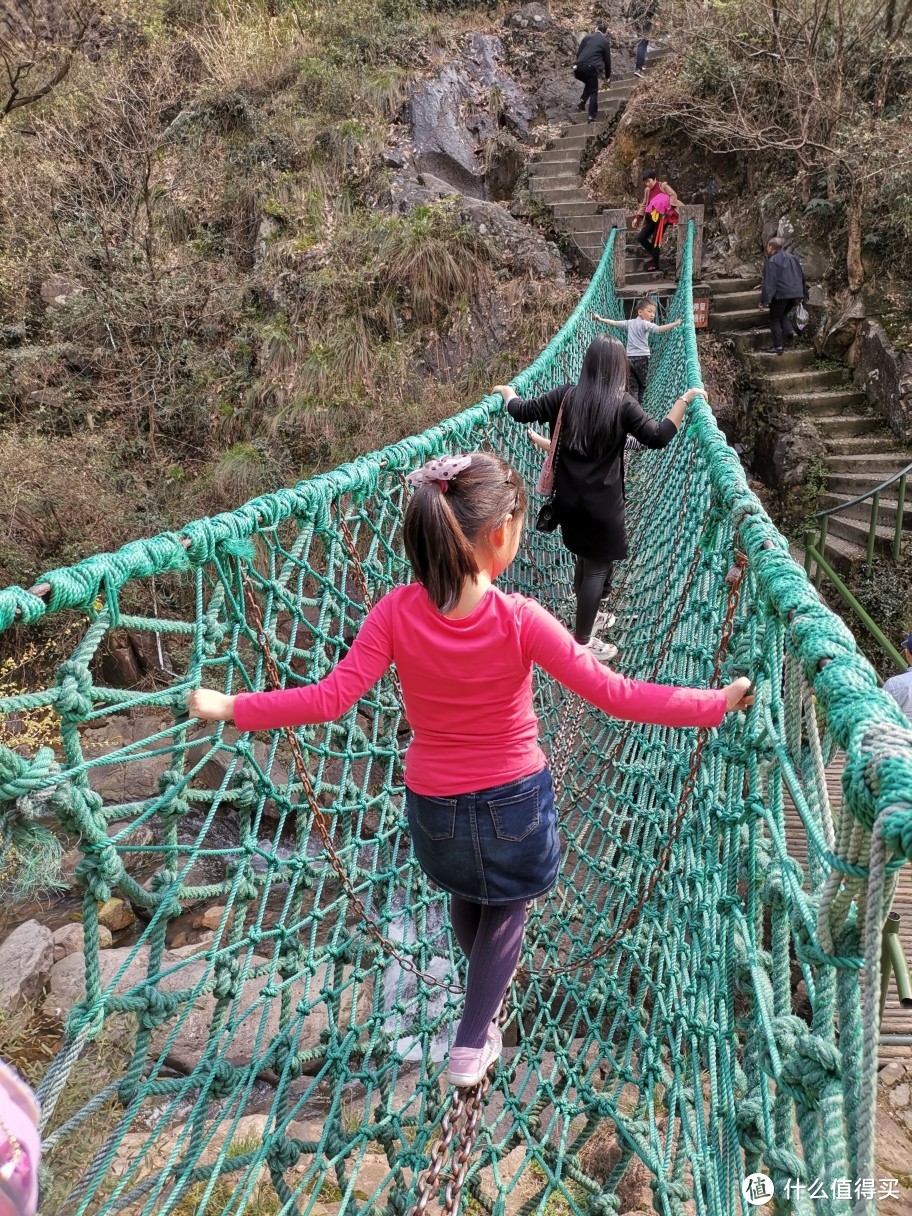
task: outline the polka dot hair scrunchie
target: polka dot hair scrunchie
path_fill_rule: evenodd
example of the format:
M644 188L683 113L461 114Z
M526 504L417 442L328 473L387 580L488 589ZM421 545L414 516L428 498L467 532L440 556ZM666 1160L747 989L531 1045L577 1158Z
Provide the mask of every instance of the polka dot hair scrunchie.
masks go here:
M417 486L436 482L444 494L447 490L447 483L471 465L471 456L446 456L433 459L420 468L408 474L406 478L407 482L413 486Z

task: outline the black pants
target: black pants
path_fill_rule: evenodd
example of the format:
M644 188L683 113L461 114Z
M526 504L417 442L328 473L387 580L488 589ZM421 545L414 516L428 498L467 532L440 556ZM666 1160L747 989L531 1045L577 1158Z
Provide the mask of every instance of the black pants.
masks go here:
M658 247L653 242L658 226L658 221L647 215L639 232L636 239L643 249L646 255L648 263L658 269L660 252Z
M637 71L642 71L645 65L649 43L648 36L641 39L636 48L636 62L635 66Z
M590 639L600 601L609 594L613 570L613 562L596 561L576 556L574 579L574 589L577 599L576 627L574 636L578 642L586 644Z
M797 337L797 332L791 322L789 315L799 302L797 299L782 299L774 296L769 308L769 323L773 347L777 350L783 349L785 337Z
M597 116L598 110L599 75L596 67L588 68L576 67L573 72L577 79L583 83L584 87L581 99L581 104L588 102L588 116L593 119Z
M640 404L646 389L649 364L649 356L633 356L628 359L630 372L629 381L629 391Z

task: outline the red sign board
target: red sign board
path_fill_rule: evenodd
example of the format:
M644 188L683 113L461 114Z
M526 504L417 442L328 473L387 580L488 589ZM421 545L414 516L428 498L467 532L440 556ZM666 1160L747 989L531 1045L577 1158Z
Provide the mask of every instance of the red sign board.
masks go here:
M708 328L708 322L710 302L710 297L696 297L693 302L694 328Z

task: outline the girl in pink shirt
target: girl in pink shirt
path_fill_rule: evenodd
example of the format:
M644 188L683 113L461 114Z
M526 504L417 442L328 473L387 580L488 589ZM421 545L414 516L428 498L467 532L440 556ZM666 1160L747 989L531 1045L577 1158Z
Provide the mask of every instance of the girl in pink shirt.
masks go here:
M460 1087L477 1084L501 1053L501 1036L493 1022L520 955L527 901L545 894L556 882L560 858L551 776L540 745L532 694L533 667L536 663L569 688L617 718L673 726L716 726L728 710L748 705L746 678L719 690L684 689L627 679L606 668L536 601L496 589L493 582L512 563L520 542L526 498L521 478L495 454L479 452L434 460L408 476L415 489L404 518L404 547L417 581L392 590L370 610L348 654L321 682L277 691L229 696L203 689L189 694L189 711L200 719L233 720L243 730L271 729L335 720L352 707L395 662L413 738L405 760L406 808L416 857L431 881L449 893L453 931L469 962L465 1004L449 1063L449 1082Z

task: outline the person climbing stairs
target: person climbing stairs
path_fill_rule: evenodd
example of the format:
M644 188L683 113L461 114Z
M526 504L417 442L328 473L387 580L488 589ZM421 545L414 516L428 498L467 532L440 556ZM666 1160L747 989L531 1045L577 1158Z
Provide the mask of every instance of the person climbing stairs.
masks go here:
M821 360L809 342L796 342L781 356L761 349L769 342L769 329L757 307L758 293L757 280L721 280L706 284L713 297L709 328L733 344L757 380L788 415L807 417L819 431L826 449L827 483L819 505L823 509L849 503L912 462L912 451L902 446L881 421L871 415L863 392L852 383L848 369L832 361ZM846 574L866 559L871 503L859 503L829 520L825 555L839 573ZM874 549L883 552L892 551L898 505L898 491L895 485L885 490L879 504ZM912 533L912 505L904 509L904 529Z

